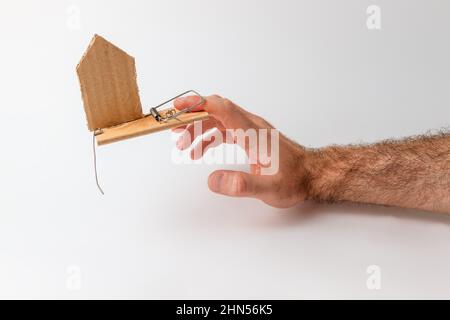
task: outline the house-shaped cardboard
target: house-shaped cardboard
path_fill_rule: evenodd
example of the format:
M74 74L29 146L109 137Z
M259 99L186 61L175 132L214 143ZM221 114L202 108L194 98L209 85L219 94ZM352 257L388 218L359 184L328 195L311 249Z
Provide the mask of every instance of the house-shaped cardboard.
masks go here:
M138 89L136 77L135 61L133 57L100 36L95 35L82 58L76 69L79 79L89 130L94 130L113 126L141 118L143 114Z

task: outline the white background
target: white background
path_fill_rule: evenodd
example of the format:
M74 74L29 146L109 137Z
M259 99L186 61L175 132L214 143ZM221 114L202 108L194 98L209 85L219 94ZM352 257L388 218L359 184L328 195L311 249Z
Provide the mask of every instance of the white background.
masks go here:
M91 135L87 129L75 68L93 34L97 32L136 57L142 104L147 108L186 89L195 89L206 95L216 93L228 97L250 111L262 115L290 137L307 147L364 142L418 134L450 125L449 1L314 0L306 1L198 1L0 1L0 134L1 138L0 187L0 298L450 298L450 217L446 215L381 207L306 204L287 210L272 209L255 200L226 198L209 192L206 183L209 172L226 165L175 165L170 158L173 145L169 131L103 147L98 150L100 176L106 195L99 195L93 177ZM366 29L366 8L373 3L381 8L381 30ZM369 265L379 265L381 272L381 290L369 290L366 285ZM72 20L79 10L80 28Z

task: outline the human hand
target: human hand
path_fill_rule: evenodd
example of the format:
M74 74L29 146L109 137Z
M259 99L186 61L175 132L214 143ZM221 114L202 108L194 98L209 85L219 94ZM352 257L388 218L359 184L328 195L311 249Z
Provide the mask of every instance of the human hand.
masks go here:
M211 173L208 179L209 188L214 192L230 196L257 198L274 207L285 208L307 199L332 202L343 201L389 205L450 213L450 151L450 134L445 134L409 138L402 140L384 141L370 145L331 146L318 149L307 149L290 140L280 133L277 137L278 152L270 155L271 160L278 160L278 170L269 175L262 173L267 163L260 158L260 149L272 139L257 134L256 144L249 143L245 140L236 140L233 132L255 130L262 132L274 129L267 121L241 108L227 99L214 95L206 98L206 102L199 106L195 110L206 110L211 118L202 122L203 126L201 132L196 132L194 123L186 126L177 144L180 149L188 148L198 135L202 135L202 141L192 149L191 156L195 159L201 157L209 147L218 145L216 141L205 138L203 134L210 129L216 128L220 143L224 141L239 144L251 158L256 149L256 161L252 162L250 173L227 170L219 170ZM174 102L176 109L184 109L198 102L199 96L180 98Z
M307 152L303 147L290 140L283 135L279 133L277 154L271 154L270 158L278 157L278 170L270 175L261 174L266 164L262 163L258 151L256 162L250 165L250 173L228 170L220 170L212 172L208 179L208 185L211 191L228 196L257 198L274 207L283 208L292 206L308 197L309 175L307 168ZM205 97L205 103L196 107L193 111L199 111L204 110L208 112L210 117L202 122L202 130L194 130L196 124L192 124L173 130L182 132L177 142L177 147L181 150L187 149L198 136L202 135L201 141L191 149L191 157L198 160L209 148L217 146L222 142L229 141L237 144L245 150L248 156L253 151L260 150L261 144L271 140L262 141L258 135L256 146L251 144L248 139L243 141L230 136L233 131L241 129L245 131L249 129L254 129L258 132L262 129L266 129L268 135L275 128L262 118L247 111L232 102L217 95ZM190 96L174 100L174 106L179 110L190 107L199 101L199 96ZM206 139L202 136L212 128L218 129L216 133L222 136L219 143L213 139Z

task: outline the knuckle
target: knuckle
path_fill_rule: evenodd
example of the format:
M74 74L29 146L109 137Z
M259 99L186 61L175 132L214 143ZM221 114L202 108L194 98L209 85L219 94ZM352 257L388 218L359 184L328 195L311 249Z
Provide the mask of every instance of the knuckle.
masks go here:
M230 107L234 106L233 102L227 98L224 98L223 101L223 105L227 108L232 108Z
M226 127L230 125L233 121L233 120L236 116L235 112L236 110L234 103L229 100L229 99L225 98L221 98L218 102L214 111L217 116L220 120L221 123Z

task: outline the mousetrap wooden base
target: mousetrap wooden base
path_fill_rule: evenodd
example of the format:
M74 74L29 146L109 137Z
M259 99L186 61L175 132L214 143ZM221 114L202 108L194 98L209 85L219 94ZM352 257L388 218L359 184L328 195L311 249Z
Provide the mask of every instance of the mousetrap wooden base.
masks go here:
M180 115L176 118L171 119L165 122L158 122L155 118L150 115L136 120L112 127L99 130L96 136L96 141L99 146L115 142L122 140L152 133L185 125L197 121L208 119L208 112L193 112L191 113L185 113ZM172 109L168 109L161 112L163 116Z

